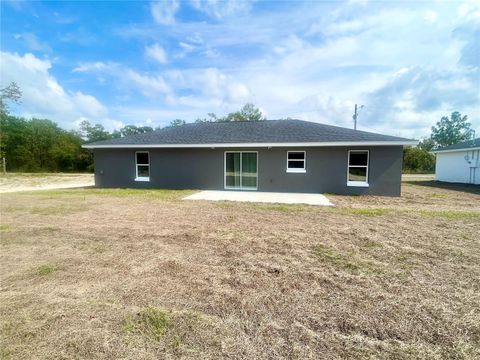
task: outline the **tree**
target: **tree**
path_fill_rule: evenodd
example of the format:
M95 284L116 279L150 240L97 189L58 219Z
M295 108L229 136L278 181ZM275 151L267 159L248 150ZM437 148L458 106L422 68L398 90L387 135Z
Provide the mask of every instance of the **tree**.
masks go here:
M256 106L250 103L246 103L240 110L240 111L229 113L226 117L222 118L222 121L261 121L266 120L261 111Z
M426 150L419 147L409 147L404 150L403 161L403 168L404 172L411 173L433 173L435 168L435 156Z
M207 116L209 117L205 118L197 118L195 121L195 123L210 122L216 122L220 121L220 120L215 113L208 113Z
M6 102L7 100L17 104L21 102L20 101L22 93L19 87L15 82L11 82L7 87L0 89L0 157L5 158L7 153L7 148L5 145L8 141L9 134L4 131L5 126L7 125L9 120L12 120L9 114L8 107Z
M435 146L435 142L431 137L429 138L425 138L420 141L417 147L428 152L432 150Z
M467 115L462 116L459 112L452 112L451 117L443 116L439 122L437 122L436 126L432 127L432 133L431 137L438 146L447 146L472 139L473 135L473 130L471 129L471 125L468 121Z
M0 155L2 158L4 157L10 160L11 155L13 156L12 150L15 144L22 144L24 141L23 134L25 133L26 125L26 120L12 116L5 113L0 113Z
M208 113L207 118L198 118L194 121L197 123L208 122L223 122L246 121L261 121L266 120L261 111L256 106L250 103L246 103L239 111L229 113L229 114L223 117L219 117L214 113Z
M1 115L0 131L2 134L2 152L7 159L7 167L8 171L83 171L87 170L93 161L91 154L88 150L81 148L83 140L78 133L61 129L57 124L49 120L43 119L35 119L27 120L13 116L7 115Z
M127 125L120 129L121 130L116 130L112 133L112 137L114 138L123 137L136 134L141 134L153 131L153 128L148 126L142 126L138 127L134 125Z
M87 142L91 142L109 139L113 138L109 132L105 130L103 126L100 124L91 125L86 119L80 123L80 132L82 136Z
M186 121L181 119L176 119L171 121L168 127L172 127L181 126L186 124Z
M0 114L4 115L8 115L9 111L8 112L8 107L6 103L7 100L17 104L19 105L22 94L21 90L18 85L14 82L11 82L7 87L0 89Z

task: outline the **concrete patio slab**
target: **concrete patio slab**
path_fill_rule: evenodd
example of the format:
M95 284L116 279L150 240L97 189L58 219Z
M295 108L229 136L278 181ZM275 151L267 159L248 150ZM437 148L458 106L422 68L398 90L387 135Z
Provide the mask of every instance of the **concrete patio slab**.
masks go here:
M293 204L302 204L326 206L334 206L323 194L305 193L284 193L268 192L246 191L220 191L206 190L187 196L182 200L199 200L222 201L232 201L249 202L270 203Z

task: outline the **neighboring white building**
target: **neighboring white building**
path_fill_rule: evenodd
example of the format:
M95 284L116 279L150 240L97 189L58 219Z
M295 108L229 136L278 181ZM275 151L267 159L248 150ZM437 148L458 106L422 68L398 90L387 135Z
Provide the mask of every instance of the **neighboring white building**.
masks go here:
M480 138L475 139L431 151L436 155L436 161L435 180L446 182L472 184L480 184Z

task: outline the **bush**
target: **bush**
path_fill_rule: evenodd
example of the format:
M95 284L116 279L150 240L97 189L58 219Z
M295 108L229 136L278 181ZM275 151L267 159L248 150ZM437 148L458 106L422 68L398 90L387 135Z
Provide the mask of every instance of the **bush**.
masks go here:
M404 148L403 161L403 171L409 173L433 173L435 170L435 156L427 151L423 149L415 147L410 147L405 149Z

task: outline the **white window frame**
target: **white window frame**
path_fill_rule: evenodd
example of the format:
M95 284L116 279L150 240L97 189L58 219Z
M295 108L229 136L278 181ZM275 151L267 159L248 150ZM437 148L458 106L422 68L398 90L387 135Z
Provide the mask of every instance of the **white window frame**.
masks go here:
M370 162L369 150L355 149L357 150L349 150L348 152L347 165L348 163L347 170L347 186L358 187L369 187L369 160ZM366 181L350 181L349 178L350 167L361 167L366 168ZM367 164L365 165L350 165L350 154L353 152L363 152L361 153L366 152L367 154Z
M258 190L258 178L259 180L258 171L258 166L259 160L258 151L225 151L224 154L224 189L227 190L241 190L254 191ZM255 188L251 187L243 187L242 182L242 176L241 170L240 173L240 187L228 187L226 183L227 176L226 167L226 157L227 153L240 153L240 170L242 169L242 153L255 153L257 157L256 170L257 178L256 182L256 186Z
M306 173L306 151L302 150L296 150L298 151L290 150L292 151L287 151L287 163L286 172L289 173ZM290 168L289 166L289 162L291 161L303 161L303 168ZM291 153L302 153L305 155L304 156L303 160L297 159L289 159L289 154Z
M135 181L150 181L150 177L151 176L146 177L142 177L138 175L138 166L148 166L148 171L150 176L150 157L149 152L149 151L136 151L135 154L135 165L136 173L135 171L136 178L135 176ZM148 156L148 164L138 164L137 161L137 154L139 154L140 153L146 153Z

